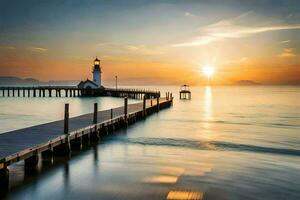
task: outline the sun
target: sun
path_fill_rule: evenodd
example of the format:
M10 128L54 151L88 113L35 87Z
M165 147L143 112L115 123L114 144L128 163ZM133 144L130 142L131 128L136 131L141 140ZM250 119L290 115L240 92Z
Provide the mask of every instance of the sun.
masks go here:
M215 68L214 67L209 65L205 65L202 69L202 72L204 75L205 76L208 78L210 78L214 75L215 71Z

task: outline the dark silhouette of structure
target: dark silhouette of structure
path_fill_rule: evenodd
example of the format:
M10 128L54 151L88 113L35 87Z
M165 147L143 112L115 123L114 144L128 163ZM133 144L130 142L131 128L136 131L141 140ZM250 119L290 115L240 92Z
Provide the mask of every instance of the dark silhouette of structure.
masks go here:
M189 89L189 85L184 84L184 85L181 86L180 95L180 99L190 100L191 98L191 93Z

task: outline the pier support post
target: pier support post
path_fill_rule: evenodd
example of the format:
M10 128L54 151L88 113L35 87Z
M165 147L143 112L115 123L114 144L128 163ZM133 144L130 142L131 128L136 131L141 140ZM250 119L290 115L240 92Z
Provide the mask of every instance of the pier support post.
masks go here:
M88 145L90 142L90 133L83 135L82 138L82 147L84 145Z
M45 151L44 151L41 153L42 157L52 157L53 155L53 149L51 149L53 148L49 149Z
M111 121L113 118L113 109L112 108L110 113L111 115Z
M64 156L69 155L71 149L68 135L69 133L69 104L65 104L64 121L64 133L66 136L65 141L61 142L63 143L53 148L53 154L56 156Z
M23 97L25 97L25 89L23 87Z
M126 121L127 119L128 105L128 99L126 96L124 99L124 114Z
M28 97L30 97L30 89L27 90Z
M94 144L98 142L100 138L100 135L98 129L97 131L97 127L96 125L93 131L91 128L90 135L90 142Z
M129 126L128 125L128 120L127 116L128 110L128 99L126 96L124 99L124 118L125 122L124 120L125 124L125 127Z
M36 89L33 89L33 97L36 97Z
M30 157L26 159L25 160L25 170L30 172L36 170L36 168L38 164L39 158L38 153L36 153Z
M98 108L98 104L96 103L94 103L94 108L93 121L94 124L97 124L97 120Z
M9 171L6 164L5 163L1 163L0 166L0 193L1 195L7 193L9 184Z
M3 88L2 93L3 98L5 95L5 90Z
M69 130L69 104L65 104L64 120L64 134L68 134Z
M147 116L146 115L146 96L144 96L143 99L143 117Z
M159 97L157 97L157 106L156 104L157 108L157 112L159 112L160 108Z
M72 150L76 150L80 151L82 146L82 137L77 137L79 138L76 138L70 141L71 148Z
M20 96L20 89L18 87L17 94L19 98Z
M65 139L67 140L63 143L53 148L53 155L56 156L68 156L71 150L70 146L69 139Z
M53 148L51 148L45 151L41 152L41 156L43 164L43 165L46 164L53 164L53 154L54 156L53 152Z

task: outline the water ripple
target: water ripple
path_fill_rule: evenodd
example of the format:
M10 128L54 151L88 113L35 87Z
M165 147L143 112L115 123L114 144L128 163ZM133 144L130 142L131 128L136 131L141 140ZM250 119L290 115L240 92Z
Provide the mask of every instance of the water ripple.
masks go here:
M279 148L267 147L252 145L233 143L228 142L212 141L200 141L183 139L163 138L146 138L142 137L136 138L119 138L113 138L112 141L116 141L121 143L145 145L162 146L178 147L189 148L199 150L205 150L228 151L242 151L258 153L264 153L277 154L295 156L300 156L300 150L296 149Z

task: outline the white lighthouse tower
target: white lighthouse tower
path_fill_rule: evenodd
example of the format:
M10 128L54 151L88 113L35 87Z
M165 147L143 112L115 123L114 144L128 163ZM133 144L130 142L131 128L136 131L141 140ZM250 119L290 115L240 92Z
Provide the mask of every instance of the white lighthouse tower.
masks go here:
M96 57L95 61L94 59L93 75L93 82L97 84L99 88L100 86L101 88L101 73L102 73L100 64L100 60Z

